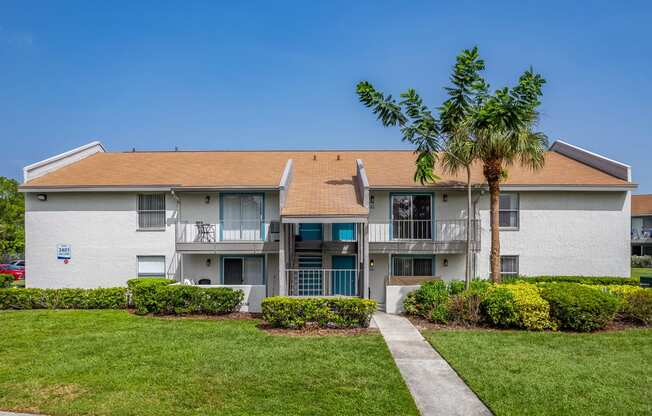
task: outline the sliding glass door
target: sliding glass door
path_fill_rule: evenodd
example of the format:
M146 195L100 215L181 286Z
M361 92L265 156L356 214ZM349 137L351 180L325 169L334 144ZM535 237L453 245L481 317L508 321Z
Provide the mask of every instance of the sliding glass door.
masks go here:
M223 194L222 197L222 240L262 240L263 216L263 199L262 195Z
M263 257L257 256L244 256L242 257L224 257L222 265L223 285L264 285L264 261Z
M432 239L432 199L431 195L423 194L417 194L413 195L392 195L392 239L421 239L428 240Z

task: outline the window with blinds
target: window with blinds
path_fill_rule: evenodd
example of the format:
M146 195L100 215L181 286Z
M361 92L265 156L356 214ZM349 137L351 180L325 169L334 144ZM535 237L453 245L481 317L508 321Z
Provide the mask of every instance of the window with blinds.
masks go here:
M519 256L500 256L501 277L507 277L518 276L519 272Z
M501 193L499 199L499 224L500 228L511 229L517 229L519 226L519 199L517 193Z
M393 262L392 267L393 276L413 277L414 276L433 276L433 257L421 257L399 256L393 256L392 258Z
M138 270L138 277L165 277L165 256L137 256Z
M140 194L138 197L138 216L139 228L142 229L165 228L166 211L165 210L165 194Z

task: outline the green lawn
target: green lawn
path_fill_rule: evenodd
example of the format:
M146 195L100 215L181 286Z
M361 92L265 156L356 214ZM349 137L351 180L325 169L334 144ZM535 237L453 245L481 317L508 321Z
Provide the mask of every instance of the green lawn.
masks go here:
M643 275L646 276L652 276L652 268L632 268L631 271L631 277L639 277Z
M436 348L496 415L635 415L652 414L652 400L650 394L652 383L652 330L641 329L590 334L538 333L521 331L467 330L428 331L424 334Z
M0 311L0 357L0 409L29 411L54 415L314 415L417 415L416 407L380 335L370 334L350 336L296 337L269 335L256 327L257 321L167 319L133 316L124 311Z

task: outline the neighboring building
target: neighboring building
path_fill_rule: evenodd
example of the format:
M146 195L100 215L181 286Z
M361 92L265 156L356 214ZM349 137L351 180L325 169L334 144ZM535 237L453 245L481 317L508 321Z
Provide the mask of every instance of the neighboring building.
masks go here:
M464 278L466 208L464 178L438 173L442 180L425 187L413 181L415 155L410 151L306 151L106 152L99 142L95 142L25 168L22 190L26 197L26 248L28 287L104 287L121 285L134 276L166 275L188 284L227 285L245 290L247 307L257 311L261 297L278 294L298 296L341 295L371 297L395 312L402 289L392 284L436 276L445 279ZM547 154L545 168L535 172L513 165L502 187L500 220L502 265L504 275L578 275L629 276L630 192L634 188L629 167L558 140ZM488 194L479 163L473 169L473 275L488 277L490 242Z
M631 233L632 255L652 255L652 194L647 195L632 195L632 226Z

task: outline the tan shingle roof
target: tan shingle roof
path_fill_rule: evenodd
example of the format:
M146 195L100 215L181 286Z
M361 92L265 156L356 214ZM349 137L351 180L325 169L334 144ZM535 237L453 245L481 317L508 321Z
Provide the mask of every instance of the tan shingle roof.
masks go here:
M292 216L315 215L367 215L369 210L362 205L362 199L356 190L356 172L355 155L351 153L340 153L340 160L336 160L338 153L321 152L316 154L317 159L313 161L313 153L305 153L293 155L293 172L285 207L283 208L282 215Z
M646 215L652 215L652 193L647 195L632 195L632 206L631 210L633 216Z
M508 178L502 183L512 185L627 185L628 182L581 163L555 152L547 152L545 167L535 172L517 165L507 166ZM363 160L371 187L415 187L413 180L415 155L411 152L374 152L357 155ZM464 185L466 181L466 174L463 170L456 175L445 174L439 166L435 171L441 179L434 186L447 186ZM481 163L476 163L472 170L472 183L477 184L485 183Z
M50 187L154 186L188 187L277 188L288 159L294 160L292 179L283 215L365 215L368 210L361 205L361 196L357 195L355 183L356 168L355 159L363 160L371 188L414 188L422 186L413 181L415 155L410 151L245 151L241 152L163 152L99 153L23 184L23 189ZM570 185L619 186L628 185L628 182L554 152L547 152L545 168L534 173L517 165L508 168L509 175L504 183L510 185ZM431 186L438 187L463 185L465 181L463 171L458 175L446 175L439 167L436 171L442 180ZM484 183L481 165L477 164L473 167L472 178L474 184Z

